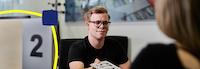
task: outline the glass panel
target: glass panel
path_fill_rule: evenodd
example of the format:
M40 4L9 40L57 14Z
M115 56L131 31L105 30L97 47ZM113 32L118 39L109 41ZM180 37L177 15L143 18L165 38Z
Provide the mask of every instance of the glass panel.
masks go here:
M111 16L111 21L131 21L146 20L150 20L155 19L154 15L154 9L152 3L153 0L65 0L66 5L65 6L66 13L65 14L65 20L66 22L77 21L82 21L83 19L84 12L85 12L89 9L96 6L100 5L106 7L108 9L109 13Z
M48 5L48 2L51 0L0 0L0 11L9 10L17 9L18 10L26 10L35 12L42 13L43 10L48 10L52 7ZM12 14L2 14L1 13L0 18L17 18L17 17L21 18L29 16L30 18L30 16L32 17L36 17L38 16L33 16L26 14L14 13L10 13Z
M14 4L20 3L19 2L19 0L0 0L0 11L4 10L13 9L14 9ZM1 16L12 16L14 14L9 14L7 15L0 15Z

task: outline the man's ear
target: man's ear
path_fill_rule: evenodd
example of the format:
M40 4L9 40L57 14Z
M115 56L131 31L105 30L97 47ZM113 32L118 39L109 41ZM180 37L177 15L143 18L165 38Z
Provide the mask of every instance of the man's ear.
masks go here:
M84 24L87 24L85 25L89 26L88 20L87 22L85 19Z
M84 18L84 22L88 27L89 24L88 23L89 19L87 18L86 13L83 18Z

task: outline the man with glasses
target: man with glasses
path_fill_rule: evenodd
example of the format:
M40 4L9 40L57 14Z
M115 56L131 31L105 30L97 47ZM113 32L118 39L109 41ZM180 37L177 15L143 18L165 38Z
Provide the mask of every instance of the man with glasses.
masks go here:
M106 38L106 35L108 31L110 22L110 17L107 11L104 7L98 6L91 9L86 13L84 17L84 21L88 28L88 36L85 37L83 41L80 41L73 44L70 49L68 55L68 61L70 69L82 69L86 68L88 69L92 69L94 68L89 65L93 64L97 64L101 62L102 61L108 61L115 65L119 66L122 69L129 69L130 63L128 59L127 55L123 49L122 46L120 46L119 42L116 41L109 38Z

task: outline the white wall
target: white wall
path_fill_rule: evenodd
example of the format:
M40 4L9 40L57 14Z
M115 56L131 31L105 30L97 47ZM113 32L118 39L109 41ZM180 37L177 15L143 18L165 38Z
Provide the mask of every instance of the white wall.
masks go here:
M172 40L168 38L161 32L160 31L155 22L156 21L147 21L145 22L134 22L124 23L126 22L118 23L113 23L110 25L110 29L108 33L108 35L117 35L128 36L129 40L129 46L128 53L131 60L135 59L136 56L141 49L149 43L155 43L159 42L164 43L171 43L172 41ZM86 36L87 34L87 26L82 23L78 22L76 23L61 23L60 27L61 33L61 37L62 39L73 38L82 38Z
M33 11L38 12L40 12L41 14L42 10L46 10L51 8L50 4L49 6L48 3L49 2L51 1L49 0L22 0L21 3L15 4L14 9L20 9Z
M48 6L48 2L52 1L50 0L20 0L20 2L18 3L14 3L13 6L12 4L13 8L7 8L6 10L16 9L19 10L27 10L36 12L41 13L42 13L43 10L50 10L52 8L49 4ZM20 16L27 15L29 14L21 14L18 13L14 14L8 14L12 16L12 15L16 16ZM31 17L35 17L37 16L33 16Z

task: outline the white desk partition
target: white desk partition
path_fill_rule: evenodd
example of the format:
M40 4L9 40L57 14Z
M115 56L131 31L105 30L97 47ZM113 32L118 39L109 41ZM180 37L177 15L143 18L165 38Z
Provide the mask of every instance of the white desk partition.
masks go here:
M53 44L51 28L50 26L46 26L42 25L42 19L40 18L36 18L38 19L19 19L15 20L11 19L7 20L0 20L0 69L52 69L52 48Z
M24 24L23 27L23 69L52 69L52 41L53 43L52 39L52 35L51 28L50 26L46 26L42 25L42 19L33 19L29 20L24 20L23 23Z
M21 21L17 20L11 20L13 21L7 20L0 20L0 69L22 69L22 58L21 60L22 56L22 25Z

